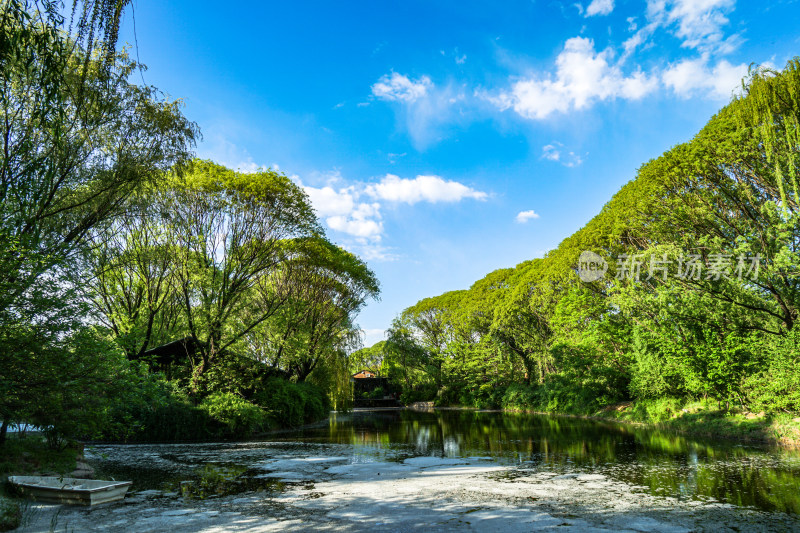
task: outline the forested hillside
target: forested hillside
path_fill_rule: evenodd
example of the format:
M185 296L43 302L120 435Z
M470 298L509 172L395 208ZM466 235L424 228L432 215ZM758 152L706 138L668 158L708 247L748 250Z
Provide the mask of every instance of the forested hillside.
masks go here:
M490 273L467 289L427 298L404 310L394 323L386 342L353 355L354 367L367 360L402 388L405 400L434 400L438 403L586 413L634 399L641 410L673 411L696 400L746 412L800 412L800 391L798 334L800 209L798 176L800 149L800 61L794 59L781 72L755 68L744 82L743 93L718 112L695 137L641 166L636 175L585 226L542 257Z

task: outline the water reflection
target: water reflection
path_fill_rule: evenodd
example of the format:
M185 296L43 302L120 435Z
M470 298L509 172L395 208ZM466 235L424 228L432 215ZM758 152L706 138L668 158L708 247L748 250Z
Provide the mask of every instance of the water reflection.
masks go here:
M490 456L505 464L519 464L521 468L564 472L576 469L599 473L634 484L651 493L683 499L714 500L772 511L782 511L800 514L800 457L796 453L706 442L650 430L580 419L477 411L440 410L432 412L400 411L364 411L343 415L332 415L328 426L304 430L287 436L293 440L353 446L354 460L401 460L408 456L429 455L448 457Z

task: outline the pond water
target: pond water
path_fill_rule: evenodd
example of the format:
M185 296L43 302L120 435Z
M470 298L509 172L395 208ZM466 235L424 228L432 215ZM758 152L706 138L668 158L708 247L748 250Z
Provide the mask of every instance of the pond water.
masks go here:
M301 485L326 479L330 471L313 467L320 464L399 463L415 457L472 458L509 467L505 472L507 480L532 472L599 474L613 481L623 482L651 495L706 502L717 502L766 511L800 515L800 454L792 451L697 440L646 429L575 418L460 410L438 410L427 412L408 410L366 410L343 414L332 413L329 421L309 428L277 434L262 442L167 445L96 446L90 450L102 475L134 480L134 491L152 489L182 493L185 497L230 494L252 490L281 491L294 484ZM314 456L314 461L303 463L301 459Z

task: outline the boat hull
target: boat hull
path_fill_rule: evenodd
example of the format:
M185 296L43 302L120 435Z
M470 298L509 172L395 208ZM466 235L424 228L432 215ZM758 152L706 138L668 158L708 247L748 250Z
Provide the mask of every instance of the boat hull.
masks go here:
M20 494L37 502L61 504L82 505L90 506L123 499L132 482L124 482L41 476L10 476L8 480L17 490Z

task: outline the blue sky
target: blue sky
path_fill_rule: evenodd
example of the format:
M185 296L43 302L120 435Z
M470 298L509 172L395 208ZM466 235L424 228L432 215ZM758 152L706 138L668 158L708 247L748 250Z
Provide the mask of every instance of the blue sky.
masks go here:
M678 143L688 140L733 94L751 62L781 67L800 52L799 0L768 1L718 0L629 0L446 2L404 0L399 2L230 2L226 9L217 2L191 1L135 2L122 27L122 42L137 43L139 59L148 66L144 81L185 102L185 114L200 125L203 137L196 154L244 171L263 166L279 169L305 187L332 240L365 258L382 283L382 300L370 303L358 318L369 345L382 338L393 317L422 298L465 287L493 270L538 257L585 224L635 172L640 165Z

